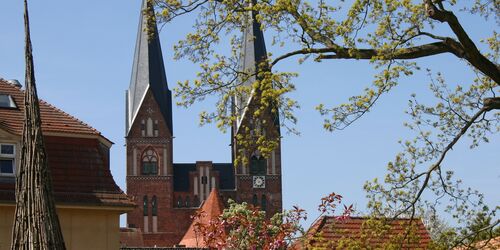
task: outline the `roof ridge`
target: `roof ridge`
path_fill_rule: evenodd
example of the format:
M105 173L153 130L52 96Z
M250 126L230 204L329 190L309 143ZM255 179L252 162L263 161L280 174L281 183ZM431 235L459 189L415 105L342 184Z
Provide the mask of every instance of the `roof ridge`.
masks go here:
M8 80L0 77L0 81L10 86L11 87L13 87L19 90L24 91L19 86L12 83Z

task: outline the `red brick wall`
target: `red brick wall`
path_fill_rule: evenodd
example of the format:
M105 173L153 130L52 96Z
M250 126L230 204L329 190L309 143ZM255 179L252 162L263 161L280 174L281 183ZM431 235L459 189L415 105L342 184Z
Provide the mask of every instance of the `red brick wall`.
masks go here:
M170 246L178 244L191 224L191 217L197 209L193 208L176 208L177 197L181 195L183 202L188 195L192 203L194 199L194 190L193 177L198 175L198 171L189 173L190 191L182 192L173 192L172 135L167 127L156 102L150 91L148 92L127 137L127 192L139 206L133 211L128 213L127 220L129 226L133 225L142 230L145 246ZM253 195L257 194L260 205L262 194L267 196L267 213L269 217L282 210L281 157L280 147L275 150L275 165L276 173L272 175L266 175L266 189L253 189L252 175L236 175L236 190L226 190L219 192L226 203L229 197L240 202L246 202L252 205ZM142 153L148 148L154 148L158 156L159 176L141 176ZM158 121L159 137L143 137L141 133L141 121L149 117ZM153 233L153 219L151 213L151 200L153 196L157 197L158 208L157 225L158 223L157 233ZM148 233L144 233L143 198L146 194L148 198ZM197 162L197 166L207 166L211 167L210 176L215 176L217 188L219 184L219 175L213 170L211 162ZM167 161L168 169L167 174L163 171L163 161ZM133 170L135 153L135 163L137 167L135 177ZM269 170L273 164L269 160L268 166ZM164 155L164 148L167 148L167 156Z

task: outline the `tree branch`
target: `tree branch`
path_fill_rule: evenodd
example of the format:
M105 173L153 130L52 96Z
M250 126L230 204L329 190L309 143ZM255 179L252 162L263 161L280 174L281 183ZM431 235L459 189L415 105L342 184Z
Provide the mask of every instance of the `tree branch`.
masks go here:
M488 76L492 79L500 86L500 69L498 65L491 61L483 55L481 53L476 46L462 26L453 12L445 10L444 8L439 9L433 4L432 0L424 0L424 4L426 9L427 16L432 19L441 22L446 22L452 30L457 37L460 43L464 50L465 54L465 59L484 74Z

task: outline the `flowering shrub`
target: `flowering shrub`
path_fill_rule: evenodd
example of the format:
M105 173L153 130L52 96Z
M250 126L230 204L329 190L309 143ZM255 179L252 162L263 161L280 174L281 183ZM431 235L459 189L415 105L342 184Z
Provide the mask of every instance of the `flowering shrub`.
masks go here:
M244 202L239 204L229 199L228 206L220 216L205 223L204 224L202 218L208 216L202 212L196 214L192 217L196 222L194 226L197 237L200 241L200 246L202 245L211 249L261 249L266 250L283 249L294 240L299 238L305 233L300 223L308 218L306 211L296 206L289 210L276 214L269 218L264 211L260 211L258 207L251 206ZM318 207L321 216L326 215L333 216L336 210L338 205L341 205L342 196L334 193L331 194L321 199L321 203ZM341 220L348 218L353 211L352 205L348 206L344 205L341 215L335 217L336 219Z

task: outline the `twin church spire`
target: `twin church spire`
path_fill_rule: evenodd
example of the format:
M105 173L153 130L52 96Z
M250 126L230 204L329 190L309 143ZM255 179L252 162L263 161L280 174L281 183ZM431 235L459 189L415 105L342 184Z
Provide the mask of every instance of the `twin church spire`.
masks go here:
M128 135L147 93L150 90L159 106L163 117L172 134L173 133L172 116L172 97L171 92L168 87L164 66L161 48L152 1L143 0L135 51L131 80L129 88L126 92L126 134ZM241 70L253 75L242 84L251 85L256 79L256 75L259 65L262 61L267 60L267 52L261 25L256 19L256 13L252 10L249 14L249 22L243 33L243 40L240 63ZM245 106L249 103L250 96L245 96L236 99L235 103L237 115L241 117Z
M173 133L172 118L172 101L171 92L168 87L165 71L160 42L152 1L143 0L137 38L130 85L126 93L126 134L127 136L148 91L151 91L154 98L157 102L165 122L171 133Z

